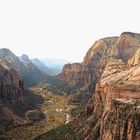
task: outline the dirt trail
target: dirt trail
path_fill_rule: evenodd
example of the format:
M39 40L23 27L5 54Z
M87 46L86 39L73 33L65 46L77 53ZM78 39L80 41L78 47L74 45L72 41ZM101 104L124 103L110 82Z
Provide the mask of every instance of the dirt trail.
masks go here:
M70 115L65 113L66 117L66 121L65 124L68 124L71 120L71 116Z

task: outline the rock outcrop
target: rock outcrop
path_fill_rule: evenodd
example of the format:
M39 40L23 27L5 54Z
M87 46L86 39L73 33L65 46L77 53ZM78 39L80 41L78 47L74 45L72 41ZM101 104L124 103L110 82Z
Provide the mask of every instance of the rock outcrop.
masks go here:
M30 121L28 122L33 122L41 120L46 118L46 115L41 111L35 110L31 110L27 112L26 112L25 116L26 120Z
M81 90L90 92L91 96L93 92L94 92L96 84L99 80L104 71L106 64L107 63L109 58L120 59L125 62L127 63L129 60L129 64L136 65L134 64L138 64L139 58L139 53L138 49L140 48L140 34L131 33L127 32L125 32L121 34L120 37L111 37L105 38L95 42L91 48L90 48L81 64L73 64L69 65L65 65L61 75L61 79L69 84L73 84L78 90L80 89ZM78 66L76 67L75 65L76 65ZM78 72L77 70L78 67Z
M72 85L79 86L83 85L82 77L83 79L82 70L82 65L78 63L73 63L75 64L66 64L63 69L63 71L61 77L62 79Z
M39 105L42 104L43 100L44 99L40 96L33 93L25 88L24 87L24 83L20 79L18 72L15 69L14 70L12 65L6 61L0 59L0 129L4 130L7 128L15 127L29 123L31 122L28 120L26 120L26 116L25 114L31 110L37 110L39 109ZM39 118L39 114L41 119L42 112L37 112ZM33 113L32 116L34 115Z
M93 91L93 97L89 100L85 110L79 116L76 120L78 124L78 130L83 136L85 140L118 140L116 139L123 140L140 140L140 81L140 61L139 59L140 55L139 51L140 45L140 35L131 33L123 33L117 40L115 44L111 47L109 51L110 56L104 57L105 59L103 66L99 68L101 74L98 79L96 84L95 91Z
M79 88L85 91L93 91L95 87L96 83L100 77L106 61L105 61L110 55L110 51L112 46L115 45L116 41L117 41L118 37L114 37L110 38L105 38L95 42L91 48L90 48L85 57L82 63L81 64L75 63L77 64L65 65L61 75L61 79L67 82L68 83L72 84L78 88L79 90Z
M80 132L84 134L85 139L98 140L114 140L118 139L122 140L126 139L131 140L139 140L140 138L140 82L139 84L140 77L140 65L135 65L137 66L132 67L126 63L125 64L122 60L110 59L109 59L104 71L99 81L96 86L95 93L92 98L88 103L86 111L87 112L83 115L84 121L79 123L81 128L81 126L83 126L82 130L80 127Z
M17 72L13 69L12 69L10 65L5 61L0 60L0 98L5 100L9 102L19 101L22 102L24 101L24 93L25 95L24 90L23 81L21 81Z
M0 61L0 127L1 129L7 127L24 124L25 122L24 120L19 117L12 111L11 106L13 104L17 104L21 103L21 104L25 101L26 95L26 94L23 83L20 79L18 74L17 71L14 70L8 62L1 60Z
M134 66L140 63L140 47L136 52L134 56L128 61L129 64Z
M37 67L37 66L34 65L28 57L29 56L23 55L20 59L8 49L4 48L2 49L0 49L0 59L4 60L5 62L5 60L10 64L12 68L16 70L19 74L21 80L22 79L24 82L25 86L27 86L27 87L35 85L46 80L47 78L47 74L42 73Z

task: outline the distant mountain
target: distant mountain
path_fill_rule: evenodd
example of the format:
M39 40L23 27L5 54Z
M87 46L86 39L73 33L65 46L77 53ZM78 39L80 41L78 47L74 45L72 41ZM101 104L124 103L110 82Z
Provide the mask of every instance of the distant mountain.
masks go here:
M39 60L38 58L33 58L35 59L31 59L32 63L36 65L42 72L49 74L48 71L49 68L46 67L44 63Z
M27 55L23 54L20 58L19 56L20 61L24 63L26 65L30 63L31 61Z
M27 55L23 54L20 58L20 60L24 65L26 69L27 74L26 75L26 80L28 80L28 84L30 85L31 84L36 84L40 82L45 82L46 80L48 75L46 74L48 73L44 73L33 63L32 62Z
M25 86L30 86L38 84L40 82L44 82L46 80L47 76L48 75L43 75L45 74L41 72L36 65L34 65L28 57L27 55L24 55L19 58L13 53L8 49L5 48L1 49L0 50L0 59L5 61L6 60L11 66L11 68L15 69L19 74L20 75L20 79L24 80Z
M40 59L49 69L48 68L49 73L57 74L61 73L64 65L68 63L71 63L71 61L66 60L62 59L48 58L44 59Z
M25 66L24 65L15 54L12 53L9 49L3 48L1 49L0 50L0 59L5 60L10 63L12 68L19 72L20 77L24 77L26 70Z
M33 63L44 73L46 73L50 75L56 75L62 72L63 66L68 63L69 63L69 61L61 59L49 59L51 58L46 59L42 59L34 58L35 59L31 59L32 63Z
M65 64L70 63L72 62L64 59L47 58L45 59L41 59L45 64L46 66L50 67L54 68L52 67L58 68L62 68Z

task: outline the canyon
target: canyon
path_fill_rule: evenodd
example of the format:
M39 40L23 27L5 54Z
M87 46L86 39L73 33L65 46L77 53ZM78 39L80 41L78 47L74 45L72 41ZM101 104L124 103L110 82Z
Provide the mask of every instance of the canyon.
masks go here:
M12 109L8 106L11 104L16 104L17 102L22 103L24 102L26 94L23 84L23 82L19 79L19 75L18 74L15 70L11 68L9 64L5 61L0 60L0 107L0 114L1 112L0 119L0 124L2 128L11 126L23 124L24 122L18 115L14 114Z
M107 64L105 70L97 84L95 90L95 92L92 98L88 103L84 113L82 116L84 121L79 123L79 126L84 128L78 130L84 134L85 139L102 139L106 140L107 139L111 140L118 139L139 140L140 136L139 134L140 128L139 126L140 122L139 115L140 111L139 109L140 103L139 98L140 100L139 82L137 82L139 78L139 66L132 67L120 60L111 59Z
M43 98L39 95L35 94L29 90L30 89L25 88L23 80L21 80L20 76L17 71L13 68L12 62L8 61L5 59L0 59L0 115L0 139L11 139L7 134L8 129L13 129L11 128L18 127L24 125L30 124L33 121L30 119L26 119L26 114L30 111L35 109L38 110L38 106L43 102ZM39 114L37 111L33 114ZM41 116L37 119L42 119ZM9 57L8 55L7 58Z
M8 134L13 137L14 140L20 135L23 139L33 139L42 140L55 138L56 139L67 139L71 140L75 139L77 140L81 139L86 140L140 140L140 62L140 34L128 32L124 32L119 37L109 37L101 39L95 42L88 51L81 63L66 64L63 68L61 75L49 76L44 70L48 70L45 66L37 60L33 62L25 54L20 58L18 58L8 50L0 50L0 76L1 80L0 87L0 99L1 107L0 111L3 115L0 119L2 127L17 127L10 130L8 128ZM24 79L21 81L22 77L25 73L29 75L25 81L31 76L34 84L35 81L36 86L32 86L32 82L27 90L24 85ZM43 66L43 72L39 69L39 65ZM4 121L8 124L3 124ZM30 135L27 131L30 130ZM36 136L34 134L38 132Z
M114 140L118 139L123 140L127 139L130 140L140 140L140 112L139 108L140 104L140 85L139 81L140 69L139 61L140 55L139 51L140 45L140 34L138 34L127 32L123 32L120 37L114 37L102 39L96 42L89 50L82 63L75 66L75 64L67 65L64 68L62 75L62 79L69 83L76 84L81 88L85 90L91 90L93 96L89 101L84 111L77 117L76 122L78 122L77 126L79 126L78 130L83 136L83 140ZM73 79L76 75L77 79Z

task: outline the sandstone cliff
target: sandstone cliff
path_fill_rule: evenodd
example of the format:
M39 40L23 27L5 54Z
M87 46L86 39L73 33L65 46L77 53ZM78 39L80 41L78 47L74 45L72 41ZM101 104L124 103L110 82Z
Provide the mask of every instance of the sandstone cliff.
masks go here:
M23 77L24 80L27 86L32 86L40 83L41 82L46 82L47 80L48 74L43 72L34 64L32 62L27 55L23 54L25 55L23 55L20 57L20 61L24 64L26 72L25 73Z
M106 55L104 63L99 63L104 67L101 67L97 70L101 71L99 78L96 84L95 91L93 91L93 97L89 100L85 110L79 116L76 120L78 126L78 130L83 136L85 140L139 140L140 138L140 81L140 61L139 57L140 57L139 51L140 45L140 35L131 33L123 33L117 40L115 44L109 48L109 52L110 52L108 56ZM90 61L88 59L82 63Z
M95 42L91 48L90 48L81 64L71 64L65 65L61 75L61 79L69 84L73 84L74 87L78 87L76 88L82 90L86 92L88 91L92 96L93 91L94 92L96 84L99 80L101 76L104 71L106 64L109 58L121 59L122 61L127 62L129 61L129 65L130 64L134 65L138 63L137 61L139 61L139 56L138 58L139 53L138 49L140 48L140 34L131 33L127 32L125 32L121 34L120 37L111 37L105 38Z
M90 91L94 89L96 81L97 81L101 74L101 72L106 56L107 58L110 54L109 53L110 48L114 45L117 40L117 37L112 37L114 38L108 38L102 39L94 43L94 45L90 48L85 57L82 63L81 64L75 63L77 64L65 65L61 75L61 79L71 84L75 85L79 88L81 88L84 90L90 90Z
M12 111L11 106L13 104L23 103L25 101L26 93L24 88L23 83L19 78L19 76L17 72L13 69L11 67L9 63L5 61L1 60L0 61L0 115L0 128L8 127L12 125L17 125L25 123L26 122L19 117Z
M19 76L17 72L13 69L11 67L7 62L0 60L0 95L1 99L11 102L18 101L23 102L24 100L24 94L25 94L24 90L23 83L19 78Z
M96 86L95 93L92 98L88 103L86 111L82 117L83 122L78 123L80 126L79 131L84 134L85 140L114 140L118 139L123 140L127 139L130 140L139 140L140 138L140 107L139 109L140 103L140 82L139 84L140 76L140 65L135 65L137 66L132 67L126 63L125 64L122 60L110 59L109 59L104 71L99 81Z
M41 96L37 95L26 89L24 87L23 81L20 80L18 72L15 70L13 68L10 63L9 63L6 61L0 59L0 130L3 129L14 127L25 124L25 123L29 123L27 119L26 121L25 115L26 113L27 112L31 110L38 109L40 104L44 101L43 100Z

